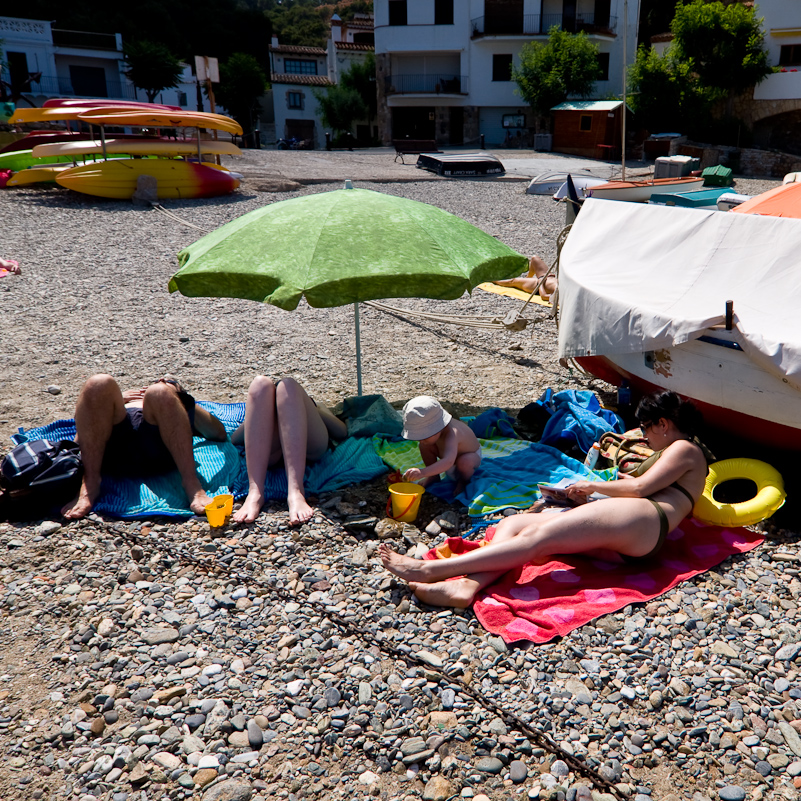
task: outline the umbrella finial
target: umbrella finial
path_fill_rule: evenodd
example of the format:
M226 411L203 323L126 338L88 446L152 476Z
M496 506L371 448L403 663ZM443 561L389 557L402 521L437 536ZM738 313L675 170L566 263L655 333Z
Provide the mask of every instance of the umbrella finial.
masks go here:
M352 180L348 179L346 179L343 188L347 190L352 189L354 188L352 182Z

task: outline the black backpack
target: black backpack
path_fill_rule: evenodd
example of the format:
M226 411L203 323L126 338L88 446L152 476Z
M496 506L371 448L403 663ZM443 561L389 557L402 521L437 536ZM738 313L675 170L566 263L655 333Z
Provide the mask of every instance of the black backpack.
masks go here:
M32 520L46 518L59 513L61 508L79 493L83 471L79 447L75 442L67 440L56 442L45 440L35 440L18 445L0 461L0 520Z

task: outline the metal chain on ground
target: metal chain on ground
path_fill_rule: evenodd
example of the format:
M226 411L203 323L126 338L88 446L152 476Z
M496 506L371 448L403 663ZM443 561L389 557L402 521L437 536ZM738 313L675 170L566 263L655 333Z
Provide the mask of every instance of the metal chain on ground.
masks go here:
M569 753L552 740L549 736L513 713L508 711L478 690L471 687L458 677L449 676L411 653L407 653L395 645L377 639L375 634L352 623L336 612L329 609L323 604L303 596L290 593L249 573L231 569L224 565L205 561L181 548L172 545L154 536L149 540L108 522L98 519L98 523L134 545L152 547L155 539L160 550L176 560L188 562L207 573L216 571L244 585L254 586L267 590L284 601L302 604L312 608L330 621L342 631L357 638L369 646L374 645L388 656L400 660L413 667L420 667L439 680L451 685L460 693L471 698L482 707L492 712L512 728L519 731L545 750L562 760L574 771L615 796L621 801L625 798L615 785L581 759Z

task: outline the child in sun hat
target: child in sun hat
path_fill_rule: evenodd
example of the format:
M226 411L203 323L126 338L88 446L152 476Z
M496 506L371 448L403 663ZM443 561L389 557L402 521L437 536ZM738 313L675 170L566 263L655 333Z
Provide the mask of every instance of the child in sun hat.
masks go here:
M412 468L404 472L404 480L426 485L439 478L440 474L445 473L456 482L454 494L459 495L481 461L481 447L476 436L468 426L448 413L434 397L420 396L409 401L403 408L403 438L418 441L421 457L426 466L422 469Z

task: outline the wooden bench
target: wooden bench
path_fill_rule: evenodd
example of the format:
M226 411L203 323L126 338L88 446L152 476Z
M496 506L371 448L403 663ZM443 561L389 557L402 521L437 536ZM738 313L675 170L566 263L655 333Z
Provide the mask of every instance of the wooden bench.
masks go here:
M406 155L418 155L421 153L441 153L435 140L405 139L391 140L397 154L394 159L395 163L400 156L402 163L406 164L403 158Z

